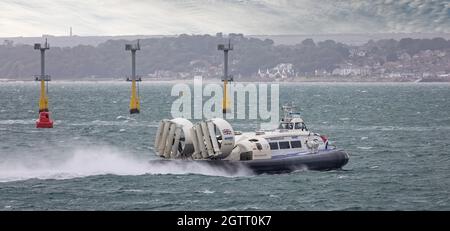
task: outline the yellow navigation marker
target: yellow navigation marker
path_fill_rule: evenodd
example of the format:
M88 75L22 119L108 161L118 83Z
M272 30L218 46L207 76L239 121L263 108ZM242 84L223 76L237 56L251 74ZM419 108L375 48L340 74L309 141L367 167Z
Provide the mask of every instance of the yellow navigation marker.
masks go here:
M49 111L48 106L48 99L46 86L46 82L50 81L50 76L45 74L45 51L50 49L50 46L46 40L44 44L37 43L33 45L35 50L40 50L41 56L41 73L40 75L36 75L35 78L36 81L40 81L40 91L39 108L39 112L47 112Z
M228 81L226 80L224 80L224 89L223 96L222 107L222 111L225 115L225 113L229 113L230 111L230 101L228 95L227 87Z
M140 103L139 94L137 89L137 81L141 81L141 79L140 78L136 79L135 63L136 51L141 49L140 48L139 41L138 39L137 44L126 44L125 46L125 50L130 50L132 55L132 74L131 78L132 86L131 92L130 109L130 114L140 113ZM126 80L129 81L129 79Z
M231 111L230 108L230 102L227 90L227 83L233 81L233 77L230 75L228 75L228 52L229 50L233 50L233 46L231 44L230 39L228 44L219 44L218 46L218 50L223 50L224 52L224 74L222 78L224 82L224 90L222 104L222 110L223 114L229 113Z
M40 82L41 87L40 88L40 93L39 108L39 112L48 112L48 98L46 94L45 84L45 80L43 79L41 79Z
M131 98L130 103L130 114L138 113L140 112L140 108L139 97L137 94L136 87L136 80L132 79L134 80L131 80L132 84Z

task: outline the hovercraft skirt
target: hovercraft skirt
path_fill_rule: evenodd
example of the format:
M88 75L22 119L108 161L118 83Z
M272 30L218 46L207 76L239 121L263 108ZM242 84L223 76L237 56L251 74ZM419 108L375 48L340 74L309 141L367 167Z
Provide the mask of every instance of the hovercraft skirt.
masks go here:
M238 171L246 168L257 174L270 173L285 173L300 170L315 170L324 171L328 170L339 169L348 163L349 156L345 151L339 150L331 150L312 154L307 154L291 156L279 158L260 160L235 161L223 160L169 160L171 159L153 160L149 162L154 163L170 163L178 165L197 163L205 164L217 169L225 171L230 174L237 173Z
M319 153L299 155L291 157L281 158L266 160L261 160L243 161L245 165L251 169L256 173L274 173L289 172L297 170L315 170L324 171L328 170L339 169L343 167L348 161L349 157L347 153L341 150L335 150L333 151L327 151L323 153Z

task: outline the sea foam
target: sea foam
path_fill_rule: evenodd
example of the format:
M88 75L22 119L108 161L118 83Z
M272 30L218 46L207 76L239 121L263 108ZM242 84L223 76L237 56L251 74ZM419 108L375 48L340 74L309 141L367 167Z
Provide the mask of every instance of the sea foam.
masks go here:
M55 152L49 153L46 158L42 158L37 161L34 157L33 160L22 157L18 153L14 159L4 160L0 163L0 182L5 182L23 180L36 178L39 179L67 179L90 176L111 174L116 175L141 175L148 174L152 175L169 174L195 174L226 177L245 176L250 175L252 171L242 168L235 172L228 172L222 169L217 169L211 166L201 163L191 162L183 164L168 162L165 163L148 161L152 158L139 157L135 155L115 148L107 147L86 147L59 151L65 152L62 158L55 160L49 157L50 154L55 156Z

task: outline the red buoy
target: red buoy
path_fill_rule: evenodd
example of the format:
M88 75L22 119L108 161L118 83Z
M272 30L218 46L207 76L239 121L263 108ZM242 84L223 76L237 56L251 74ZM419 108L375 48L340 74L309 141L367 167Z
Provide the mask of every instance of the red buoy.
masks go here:
M39 113L39 118L36 122L36 128L53 128L53 122L50 118L50 113L44 111Z

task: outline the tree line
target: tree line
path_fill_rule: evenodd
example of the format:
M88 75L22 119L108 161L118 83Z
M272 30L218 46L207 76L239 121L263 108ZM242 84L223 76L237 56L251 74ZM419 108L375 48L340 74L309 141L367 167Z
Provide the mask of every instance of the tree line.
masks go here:
M399 40L388 39L368 42L360 46L352 46L330 40L315 42L311 39L304 40L295 45L277 45L270 39L263 40L255 38L246 37L241 34L230 34L225 37L220 34L214 35L188 35L184 34L177 37L150 38L140 40L141 50L137 52L137 73L144 75L158 71L167 71L191 73L195 68L221 67L223 60L223 53L217 50L217 45L221 43L227 43L229 38L234 46L234 50L230 52L232 71L234 75L251 76L261 69L271 68L280 63L292 63L296 72L307 74L319 69L331 71L339 65L351 59L351 50L364 49L369 55L375 56L384 61L395 61L400 53L405 52L412 55L424 50L450 50L450 41L442 38L426 39L416 39L406 38ZM46 72L55 78L62 79L73 79L94 76L98 77L119 78L129 75L131 58L129 52L125 51L124 47L126 43L133 43L137 41L115 40L110 40L95 46L80 45L73 47L52 47L46 54ZM23 79L31 79L32 75L40 73L40 54L30 45L26 45L6 43L0 46L0 78Z

